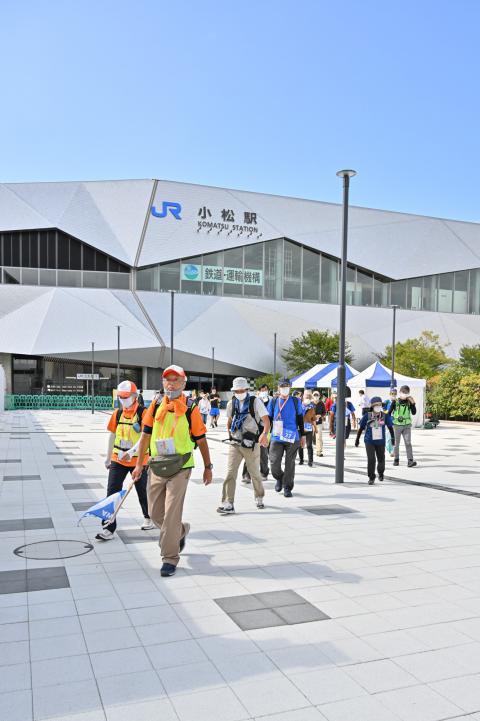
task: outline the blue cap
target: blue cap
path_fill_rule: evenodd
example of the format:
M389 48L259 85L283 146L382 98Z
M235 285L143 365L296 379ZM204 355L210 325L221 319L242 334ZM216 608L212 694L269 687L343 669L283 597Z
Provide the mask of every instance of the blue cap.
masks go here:
M285 378L279 380L278 382L278 386L291 386L291 383L289 379L285 377Z

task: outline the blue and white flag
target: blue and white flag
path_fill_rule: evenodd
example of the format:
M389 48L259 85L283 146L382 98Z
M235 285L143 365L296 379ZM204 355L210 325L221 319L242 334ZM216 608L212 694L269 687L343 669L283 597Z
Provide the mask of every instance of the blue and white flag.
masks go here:
M97 516L103 521L108 521L113 515L120 504L123 498L128 492L127 490L121 490L103 499L92 506L83 513L79 519L78 524L85 516Z

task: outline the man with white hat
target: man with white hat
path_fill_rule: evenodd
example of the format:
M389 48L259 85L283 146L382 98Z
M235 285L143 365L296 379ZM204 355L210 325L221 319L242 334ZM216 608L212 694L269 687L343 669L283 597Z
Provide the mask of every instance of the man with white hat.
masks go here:
M160 531L159 541L163 562L160 576L167 577L175 574L180 552L184 549L190 524L182 522L183 505L188 484L194 465L193 451L196 445L199 449L204 463L203 481L205 486L212 482L212 468L206 436L206 429L201 417L198 405L187 398L184 392L187 378L184 369L177 365L171 365L162 372L164 394L161 404L154 400L145 414L142 435L139 448L139 457L149 449L151 457L148 484L148 505L151 518ZM132 475L135 480L142 476L142 466L139 460Z
M124 481L129 472L133 473L135 466L139 464L141 472L135 486L145 520L141 530L150 530L154 528L148 512L147 491L147 465L149 457L147 452L139 458L137 452L141 435L142 419L146 409L138 401L138 391L136 385L132 381L124 380L117 386L117 397L120 407L113 412L107 427L110 432L108 442L108 447L105 465L109 472L107 490L107 496L122 490ZM116 520L111 523L105 523L101 532L96 535L97 540L105 541L113 539L116 526Z
M260 446L268 446L268 435L270 428L270 421L266 407L261 399L249 393L249 385L245 377L236 377L232 383L233 399L227 403L227 427L229 432L230 442L228 456L227 474L223 485L221 505L216 510L223 515L234 514L234 500L237 476L240 465L244 460L253 485L257 509L264 509L264 490L260 473Z

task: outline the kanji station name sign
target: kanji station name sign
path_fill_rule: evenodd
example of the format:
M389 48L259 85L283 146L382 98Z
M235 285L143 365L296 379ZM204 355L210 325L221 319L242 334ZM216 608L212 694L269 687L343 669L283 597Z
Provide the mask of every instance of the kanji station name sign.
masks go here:
M181 276L182 280L195 281L199 281L220 283L243 284L259 286L263 286L263 271L255 269L246 269L209 265L186 264L182 264L181 269Z

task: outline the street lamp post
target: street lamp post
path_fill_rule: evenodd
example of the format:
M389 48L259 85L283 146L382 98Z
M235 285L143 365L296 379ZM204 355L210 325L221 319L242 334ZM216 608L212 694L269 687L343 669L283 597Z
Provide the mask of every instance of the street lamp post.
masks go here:
M394 389L396 384L395 382L395 378L394 374L395 370L395 352L396 336L395 338L396 332L396 310L400 307L397 305L390 305L393 310L393 318L392 341L392 353L391 376L391 389Z
M277 344L277 334L278 333L274 332L274 340L273 361L273 385L275 389L276 383L276 364Z
M347 169L336 172L337 176L343 178L343 212L342 235L341 280L340 315L339 362L337 373L336 427L336 450L335 483L344 483L344 469L345 415L346 378L345 355L346 331L346 297L347 263L348 219L349 189L350 178L356 175L356 171Z
M171 307L170 330L170 365L173 365L174 357L174 291L171 291Z
M211 388L215 388L215 349L216 348L212 347L212 359L211 380Z
M120 381L120 325L117 325L117 386L119 385Z
M95 401L94 380L94 342L91 343L92 348L91 355L91 404L92 402L91 409L91 413L94 414Z

